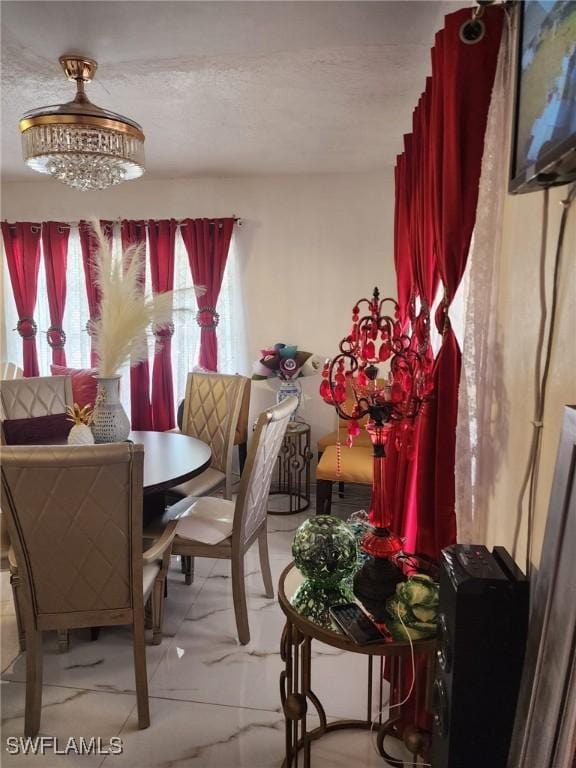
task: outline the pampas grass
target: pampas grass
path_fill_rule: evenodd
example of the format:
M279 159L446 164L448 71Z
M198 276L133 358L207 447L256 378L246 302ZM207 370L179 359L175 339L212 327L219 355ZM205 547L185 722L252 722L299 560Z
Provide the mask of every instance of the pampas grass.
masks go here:
M110 241L104 234L97 220L91 222L98 247L94 255L95 280L101 295L100 316L93 324L92 340L98 360L99 376L106 377L114 375L128 361L132 367L148 359L148 343L146 331L151 328L168 325L172 320L174 311L181 311L185 308L176 306L176 299L181 299L191 291L171 291L146 297L140 285L145 266L145 251L143 245L131 245L125 252L123 257L114 257ZM205 289L194 287L195 294L201 294Z

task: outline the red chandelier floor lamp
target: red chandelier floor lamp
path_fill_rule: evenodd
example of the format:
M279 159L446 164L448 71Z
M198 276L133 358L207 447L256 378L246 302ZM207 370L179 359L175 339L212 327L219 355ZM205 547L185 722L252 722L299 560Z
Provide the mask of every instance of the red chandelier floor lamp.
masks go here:
M398 303L392 298L381 299L376 287L371 299L360 299L353 308L351 332L339 344L339 354L324 364L320 393L325 402L335 407L339 416L348 421L349 445L360 430L358 420L368 415L367 429L373 445L374 466L369 518L372 527L364 536L360 546L369 557L354 578L354 592L368 607L376 609L391 595L404 575L393 559L403 550L403 540L392 531L392 509L386 487L385 460L387 439L392 424L403 421L403 439L409 439L413 422L432 390L432 361L427 333L407 334L398 318Z

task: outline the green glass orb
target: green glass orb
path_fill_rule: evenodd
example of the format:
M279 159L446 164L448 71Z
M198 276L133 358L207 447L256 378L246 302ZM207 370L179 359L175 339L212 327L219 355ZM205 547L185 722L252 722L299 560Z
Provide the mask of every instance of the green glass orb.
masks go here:
M307 520L301 524L295 535L292 546L292 554L296 565L301 573L309 580L326 585L335 585L352 575L357 565L358 553L356 539L349 525L334 516L318 515Z
M334 624L329 611L330 607L354 601L354 596L348 579L332 585L316 582L310 579L306 579L295 592L290 601L292 606L301 616L323 628L338 631Z

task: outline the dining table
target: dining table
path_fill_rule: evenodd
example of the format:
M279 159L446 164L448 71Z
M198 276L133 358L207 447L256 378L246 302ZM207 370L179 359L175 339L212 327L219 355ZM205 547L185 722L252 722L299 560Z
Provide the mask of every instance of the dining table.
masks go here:
M163 513L166 505L166 491L199 475L210 466L212 456L210 446L198 438L175 432L131 431L128 439L137 444L143 444L144 450L143 485L144 501L143 522L145 527L152 520Z

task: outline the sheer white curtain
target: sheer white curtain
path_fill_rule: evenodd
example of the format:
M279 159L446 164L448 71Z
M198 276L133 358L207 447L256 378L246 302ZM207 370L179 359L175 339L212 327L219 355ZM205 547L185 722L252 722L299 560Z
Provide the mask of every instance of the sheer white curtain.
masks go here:
M219 351L219 371L223 373L246 373L249 369L246 338L244 306L240 274L239 252L233 235L217 307L220 318L218 329ZM68 368L90 368L90 340L86 330L86 322L89 316L78 227L72 226L69 240L67 278L67 297L63 325L67 337L65 346ZM190 293L185 312L176 314L172 351L174 391L176 404L184 395L187 374L197 363L199 347L200 331L195 319L196 305L194 296ZM6 339L3 355L5 359L22 367L22 342L15 329L18 318L4 254L3 261L3 308ZM51 353L45 334L50 325L44 266L42 253L38 282L38 297L35 316L38 327L38 350L40 375L50 375ZM176 236L174 288L192 287L192 278L185 247L178 230ZM128 371L127 367L122 373L122 399L128 413L130 392ZM120 253L121 245L119 224L114 230L113 247L115 253ZM146 291L151 291L149 264L147 260ZM154 347L152 338L149 344L151 361Z
M481 173L475 230L468 261L463 309L465 317L456 450L456 485L458 540L465 543L485 541L489 500L500 458L507 421L505 415L506 402L500 382L501 361L498 344L497 308L502 221L508 174L507 148L510 135L510 31L504 28L488 119Z

